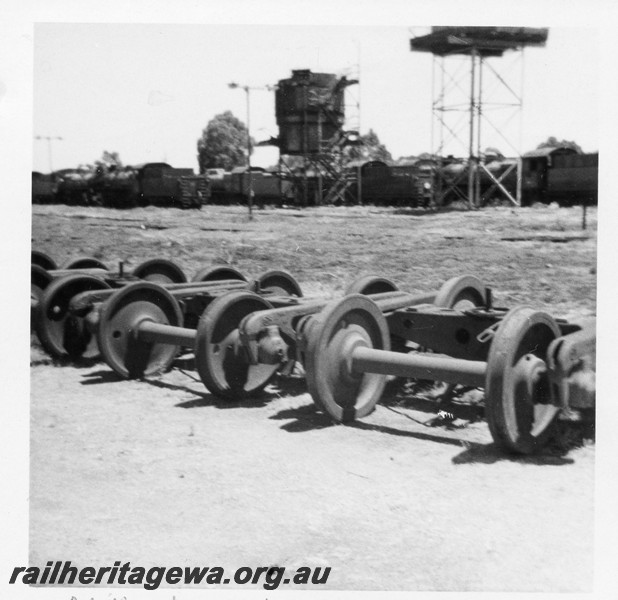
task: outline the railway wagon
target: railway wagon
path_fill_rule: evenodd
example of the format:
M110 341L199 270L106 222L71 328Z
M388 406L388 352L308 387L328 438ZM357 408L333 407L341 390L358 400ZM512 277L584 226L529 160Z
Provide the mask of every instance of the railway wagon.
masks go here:
M204 174L209 184L211 201L215 203L220 203L225 197L225 192L226 188L224 182L227 174L229 179L229 172L227 172L222 168L207 168Z
M142 205L165 205L180 206L184 208L195 207L199 208L207 201L210 195L210 190L206 177L202 175L195 175L191 168L173 168L169 164L161 162L159 163L146 163L135 167L139 196L138 203Z
M598 152L590 154L581 154L557 155L548 169L546 197L549 202L555 200L564 205L581 203L592 204L598 204Z
M391 166L382 161L375 160L363 162L354 161L348 164L349 172L358 174L360 168L360 196L363 204L392 205L417 206L419 198L419 180L417 169L412 165ZM350 186L350 192L353 197L358 197L358 180Z
M568 205L577 203L596 204L598 200L598 153L582 153L570 147L542 147L526 153L522 156L522 206L530 205L536 202L548 203L554 201L562 205Z
M294 198L294 191L292 182L276 173L269 172L260 167L251 167L251 188L253 192L253 203L259 204L272 203L279 204L288 202ZM227 202L233 202L246 203L249 195L249 180L247 167L236 167L230 173L226 173L223 178L223 200Z

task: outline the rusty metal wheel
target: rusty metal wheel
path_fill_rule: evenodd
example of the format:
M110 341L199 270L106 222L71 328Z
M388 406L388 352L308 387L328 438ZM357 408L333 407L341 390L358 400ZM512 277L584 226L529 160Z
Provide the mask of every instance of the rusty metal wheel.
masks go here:
M99 269L108 270L108 267L103 263L97 259L93 257L79 257L75 258L69 259L62 264L61 269L66 270L89 269Z
M30 316L31 330L36 327L37 312L39 308L40 298L44 290L53 279L46 269L39 265L33 263L31 266L31 311Z
M272 308L271 302L250 291L241 290L230 292L215 299L202 314L198 325L195 346L195 357L196 367L204 384L211 393L226 400L240 400L257 394L262 391L278 370L279 364L248 364L244 350L240 345L238 328L241 321L251 313Z
M140 378L156 374L166 370L170 367L177 354L179 347L171 344L141 341L133 333L138 324L145 320L161 324L181 327L183 320L182 312L178 303L166 289L156 283L143 281L130 284L114 293L101 307L97 337L101 354L109 366L119 375L124 378Z
M351 283L345 290L344 295L359 294L368 295L395 291L399 290L398 286L391 280L380 276L368 275L360 278Z
M53 276L43 267L33 263L31 266L31 297L39 299L43 292L53 280Z
M382 395L386 381L386 376L378 374L354 372L351 368L350 361L353 350L359 346L385 350L390 350L389 333L385 318L375 303L365 296L355 293L329 305L315 317L315 323L309 330L305 367L308 388L316 405L337 422L350 421L365 416L371 412Z
M185 283L187 280L186 276L180 267L172 261L161 258L156 258L143 262L132 270L132 276L145 281L149 281L162 284L175 283Z
M31 250L31 264L39 266L46 270L52 270L57 269L57 264L50 256L45 253L35 250Z
M547 349L552 341L560 336L560 330L555 320L549 315L521 305L513 309L506 314L493 338L488 358L485 391L485 406L486 416L494 442L507 451L522 454L532 453L544 443L551 433L552 426L560 409L552 401L552 395L545 360Z
M228 266L211 266L209 267L205 267L201 269L192 277L192 281L197 282L219 281L226 280L234 280L247 281L247 277L236 268Z
M276 294L281 296L304 297L299 284L291 274L282 270L270 270L261 275L258 279L259 287L260 291L264 293Z
M359 278L351 283L345 290L344 295L358 294L367 295L399 291L399 288L396 283L389 279L384 277L373 275L367 275ZM395 336L391 336L391 347L394 351L405 352L409 350L405 339Z
M99 354L95 338L84 328L75 328L73 320L69 318L69 306L71 299L82 292L105 289L111 287L104 280L92 275L76 273L53 280L45 289L41 295L35 317L35 330L44 349L52 356L58 358L77 357L93 358Z
M446 308L454 308L463 309L473 307L482 307L485 303L485 287L479 279L470 275L462 276L451 278L442 285L434 301L435 306Z

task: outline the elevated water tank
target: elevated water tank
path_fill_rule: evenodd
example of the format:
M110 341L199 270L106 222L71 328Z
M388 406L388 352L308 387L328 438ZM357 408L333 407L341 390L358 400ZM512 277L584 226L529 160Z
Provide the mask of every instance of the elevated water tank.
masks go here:
M449 26L433 26L430 34L411 39L411 50L430 52L439 56L445 56L455 54L467 54L473 49L482 56L502 56L505 51L523 48L529 46L544 46L548 38L548 28L515 27Z

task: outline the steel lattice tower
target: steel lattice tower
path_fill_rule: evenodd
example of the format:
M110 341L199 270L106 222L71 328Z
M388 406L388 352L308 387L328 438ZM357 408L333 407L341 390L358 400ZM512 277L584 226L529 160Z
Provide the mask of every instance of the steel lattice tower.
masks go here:
M440 205L447 193L454 191L472 206L478 206L481 201L481 180L489 182L489 191L500 190L513 204L519 204L519 185L516 198L500 182L513 170L517 168L517 181L520 182L519 165L523 97L524 49L529 46L545 46L549 29L504 27L431 27L431 34L411 38L411 51L430 52L433 56L432 81L432 151L438 161L436 177L436 203ZM518 158L511 167L498 178L486 167L484 149L493 144L505 147ZM467 195L461 193L461 180L450 181L448 186L444 186L443 167L446 157L467 155L467 162L458 175L467 178Z

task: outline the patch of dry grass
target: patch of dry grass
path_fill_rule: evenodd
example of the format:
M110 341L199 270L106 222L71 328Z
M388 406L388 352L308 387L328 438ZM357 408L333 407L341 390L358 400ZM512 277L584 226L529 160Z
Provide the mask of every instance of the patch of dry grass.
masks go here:
M389 208L363 207L336 208L322 207L303 210L276 209L256 210L252 221L248 221L246 208L234 206L206 206L200 212L148 207L126 211L98 208L55 206L34 206L32 245L61 261L69 256L92 255L107 262L112 268L122 259L129 268L156 256L177 261L189 275L208 264L230 264L253 276L272 268L282 268L292 272L300 282L336 293L359 276L372 273L388 276L408 291L428 291L436 289L448 278L466 273L474 274L493 287L497 303L509 306L526 303L555 314L594 314L596 301L596 209L588 209L588 238L570 243L557 243L542 240L503 241L504 236L523 238L539 233L564 236L581 234L581 208L488 208L480 211L454 210L436 213Z

